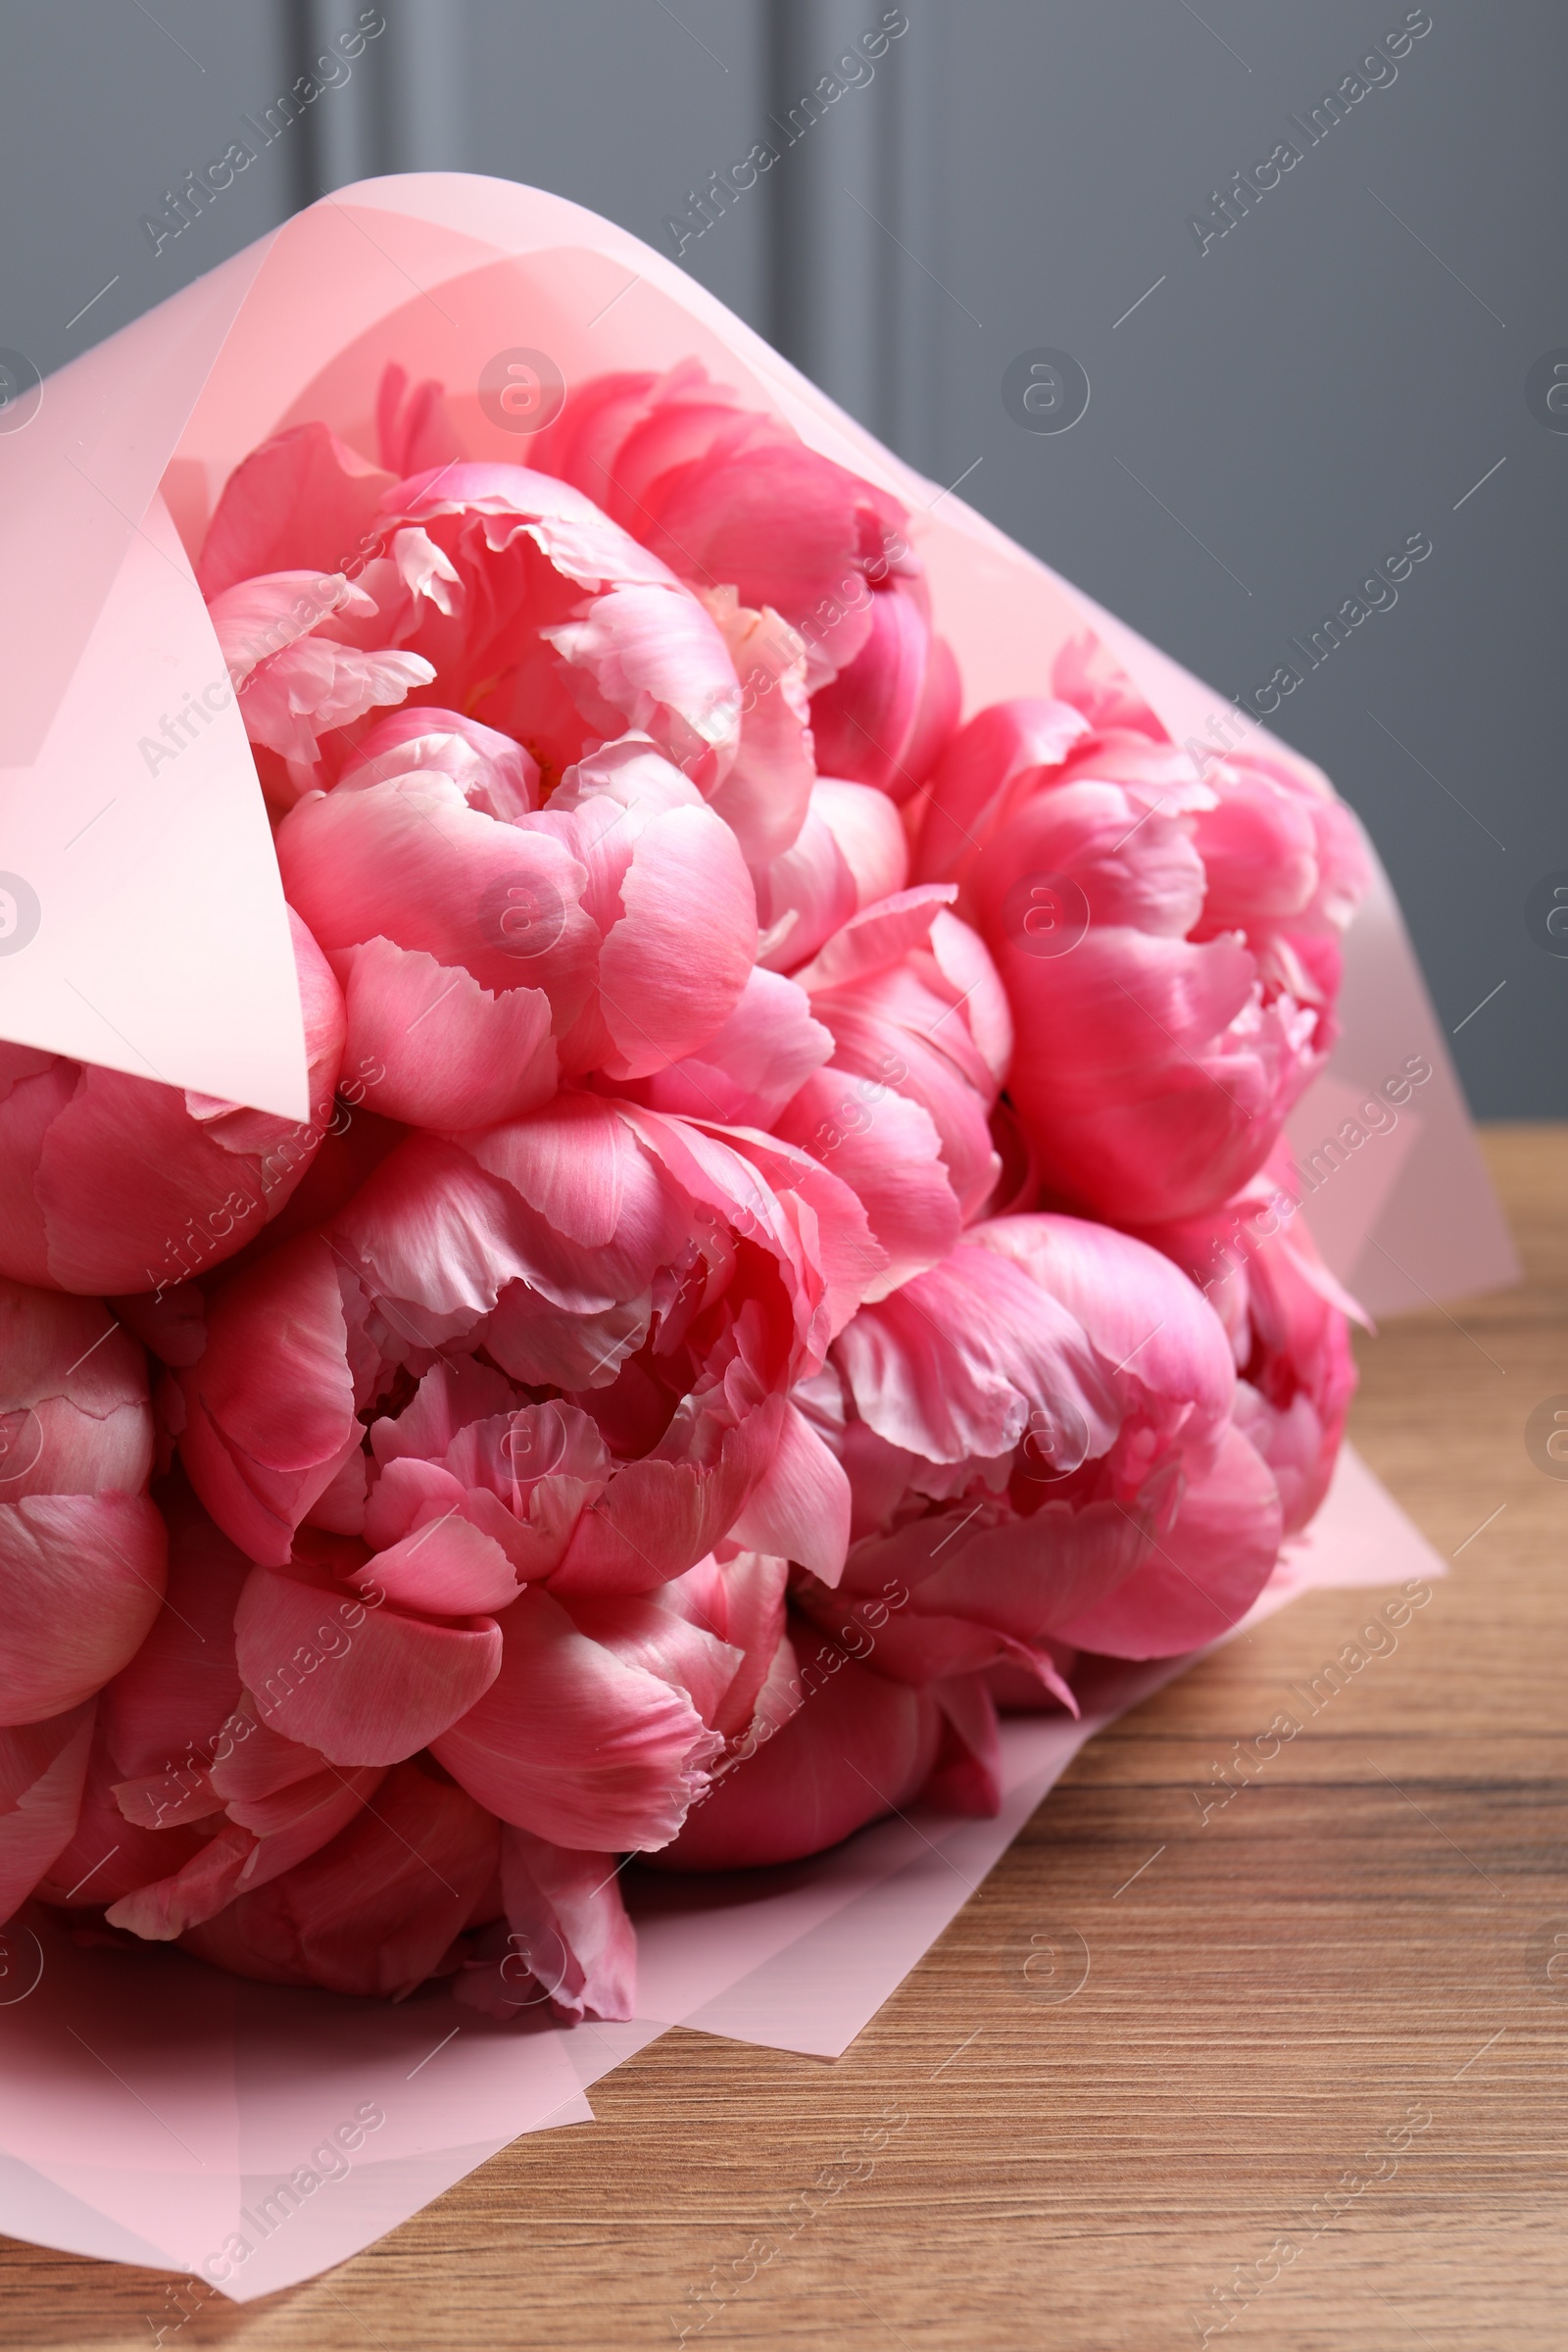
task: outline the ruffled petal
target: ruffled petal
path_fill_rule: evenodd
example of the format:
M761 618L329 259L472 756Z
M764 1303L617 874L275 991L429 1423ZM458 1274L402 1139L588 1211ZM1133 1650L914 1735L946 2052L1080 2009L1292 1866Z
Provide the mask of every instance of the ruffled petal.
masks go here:
M622 1900L616 1873L601 1851L573 1851L506 1825L502 1831L502 1886L507 1916L482 1940L480 1954L466 1965L454 1985L455 1998L495 2018L509 2018L549 2001L554 2017L571 2022L586 2016L609 2020L630 2019L635 2007L636 1938Z
M1228 1431L1213 1468L1187 1489L1174 1524L1158 1542L1148 1561L1102 1601L1053 1630L1076 1646L1131 1658L1172 1655L1212 1642L1242 1617L1267 1582L1277 1557L1283 1528L1277 1482L1239 1429Z
M500 1673L488 1691L461 1722L430 1743L437 1758L473 1796L499 1818L555 1843L603 1852L659 1847L673 1837L704 1781L703 1767L723 1745L683 1693L580 1633L564 1607L541 1590L530 1589L502 1618L504 1652Z
M849 1543L851 1512L850 1485L840 1462L797 1408L792 1404L786 1406L778 1446L767 1474L754 1491L730 1532L735 1542L798 1563L831 1587L842 1573Z
M313 566L319 573L339 572L365 558L377 542L371 523L392 477L370 465L318 421L285 430L260 446L229 474L207 533L197 572L202 592L210 602L235 584L291 564Z
M731 1124L774 1128L783 1109L833 1052L832 1033L812 1019L805 994L791 979L755 967L731 1015L696 1052L673 1061L641 1082L638 1097L655 1108Z
M810 1691L790 1722L717 1783L702 1804L693 1808L679 1837L653 1859L657 1868L704 1871L757 1867L790 1861L827 1848L865 1824L910 1802L931 1772L942 1735L943 1712L928 1691L890 1681L828 1642L797 1645L801 1680Z
M337 954L348 1016L346 1058L380 1114L424 1127L485 1127L536 1107L555 1092L559 1064L551 1030L552 1004L543 990L524 986L490 994L461 967L454 971L420 951L407 951L380 937Z

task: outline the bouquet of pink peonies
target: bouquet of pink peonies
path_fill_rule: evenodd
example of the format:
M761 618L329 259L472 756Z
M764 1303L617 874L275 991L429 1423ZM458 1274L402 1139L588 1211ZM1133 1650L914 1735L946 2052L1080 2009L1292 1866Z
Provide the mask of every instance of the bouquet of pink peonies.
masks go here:
M397 1996L435 1977L498 2018L547 1996L559 2016L630 2017L636 1957L619 1876L628 1857L686 1872L798 1860L916 1800L959 1814L997 1810L999 1710L1075 1710L1085 1659L1175 1656L1234 1626L1326 1492L1352 1384L1345 1296L1280 1200L1282 1123L1333 1046L1341 933L1367 879L1353 820L1297 762L1178 745L1100 641L1080 635L1054 653L1034 698L968 702L906 509L692 361L580 378L513 463L474 443L443 383L383 367L373 447L298 417L232 465L201 539L196 573L266 802L290 920L311 1100L303 1122L28 1046L0 1045L0 1919L34 1894L100 1938L168 1940L245 1977ZM191 702L163 722L167 760L207 720Z

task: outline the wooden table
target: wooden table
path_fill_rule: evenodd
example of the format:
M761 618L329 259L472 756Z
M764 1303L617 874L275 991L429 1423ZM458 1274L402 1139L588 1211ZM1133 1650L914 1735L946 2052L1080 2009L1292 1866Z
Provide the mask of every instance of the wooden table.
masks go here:
M213 2301L165 2344L362 2349L661 2347L707 2309L704 2346L1019 2347L1135 2352L1224 2341L1281 2352L1494 2352L1564 2341L1568 2258L1560 2218L1568 2144L1567 1486L1541 1474L1524 1448L1529 1410L1568 1383L1568 1128L1495 1128L1486 1146L1527 1263L1523 1290L1396 1322L1366 1348L1353 1435L1372 1465L1453 1567L1432 1600L1221 1810L1199 1805L1238 1740L1250 1742L1358 1630L1383 1595L1341 1592L1307 1598L1186 1677L1095 1741L926 1959L836 2066L673 2034L593 2091L599 2126L527 2138L337 2273L240 2310ZM144 2347L166 2310L164 2278L0 2242L0 2345ZM890 2108L906 2117L865 2172L785 2243L789 2200ZM1072 1999L1029 1958L1078 1936L1088 1948L1090 1977ZM698 2305L718 2272L731 2291Z

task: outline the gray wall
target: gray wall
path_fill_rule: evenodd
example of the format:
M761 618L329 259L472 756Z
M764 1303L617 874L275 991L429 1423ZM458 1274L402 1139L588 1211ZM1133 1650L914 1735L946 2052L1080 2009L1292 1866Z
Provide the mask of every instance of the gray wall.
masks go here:
M1483 1115L1568 1116L1568 962L1542 947L1540 893L1567 863L1560 686L1568 438L1529 410L1526 371L1568 340L1563 256L1568 22L1558 0L1433 0L1431 31L1316 144L1290 128L1407 14L1401 3L1157 0L905 0L910 28L761 181L685 246L682 262L915 463L964 496L1218 687L1249 695L1288 662L1303 678L1272 723L1330 771L1366 820L1395 878L1475 1109ZM883 11L827 0L382 0L388 28L337 89L156 257L137 219L291 79L313 47L359 17L354 0L75 0L0 5L0 341L49 368L237 248L318 190L380 169L469 168L559 188L669 251L691 190L747 153ZM1003 406L1001 378L1015 355L1049 345L1073 354L1093 386L1088 411L1066 433L1023 431ZM1313 668L1291 651L1412 532L1434 547L1397 595ZM1286 139L1302 160L1202 253L1188 220Z

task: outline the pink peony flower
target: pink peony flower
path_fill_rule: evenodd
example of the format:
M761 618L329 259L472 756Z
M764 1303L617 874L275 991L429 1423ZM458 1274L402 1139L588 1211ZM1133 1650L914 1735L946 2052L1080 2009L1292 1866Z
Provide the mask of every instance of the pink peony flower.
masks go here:
M705 591L732 592L747 612L778 617L804 652L818 772L878 787L902 803L917 791L957 719L958 682L951 652L933 634L924 572L903 534L906 516L897 501L804 445L782 420L748 409L689 362L662 376L608 374L581 386L540 442L538 462L576 484L687 580ZM767 694L779 669L765 657L739 666L750 691Z
M999 704L978 714L948 747L934 778L916 867L923 879L959 881L959 905L982 932L1004 977L1019 1037L1007 1087L1049 1197L1133 1226L1204 1214L1235 1193L1268 1157L1287 1114L1333 1046L1338 936L1365 883L1365 865L1348 812L1281 764L1252 754L1206 761L1203 778L1141 705L1090 679L1080 660L1063 658L1057 675L1084 698Z
M331 972L305 924L290 913L305 1030L312 1118L302 1124L71 1059L0 1042L0 1275L60 1290L114 1295L155 1291L207 1272L236 1251L281 1208L310 1166L327 1126L344 1043L344 1007Z
M295 1240L216 1291L203 1355L179 1375L178 1450L207 1508L252 1558L283 1568L302 1522L366 1536L376 1551L404 1540L427 1494L494 1489L474 1524L500 1528L516 1574L575 1590L645 1590L691 1567L746 1511L779 1516L779 1532L832 1565L833 1534L768 1482L795 1381L813 1370L884 1263L854 1192L805 1153L757 1135L709 1133L694 1122L583 1094L565 1094L527 1118L460 1138L416 1137L398 1148L321 1235ZM464 1439L462 1477L409 1466L403 1455L441 1461L464 1428L482 1417L491 1426L479 1456ZM834 1465L804 1434L795 1446L820 1489L836 1494ZM443 1365L420 1403L410 1388ZM446 1548L438 1543L424 1556L431 1574ZM488 1361L452 1371L481 1348ZM531 1415L509 1437L510 1414Z
M335 791L305 797L280 828L277 847L286 881L342 978L347 1005L346 1067L368 1074L378 1112L424 1127L490 1126L547 1102L562 1075L644 1076L699 1047L734 1011L751 973L758 939L754 891L733 834L646 739L628 738L583 760L542 812L531 808L516 747L450 713L428 712L431 733L410 734L411 712L372 734Z
M550 790L582 752L632 729L645 732L710 792L733 757L741 695L719 629L669 568L567 484L514 466L449 461L400 481L367 465L322 427L302 427L268 442L231 475L210 527L199 571L248 729L276 807L324 782L370 712L435 687L437 699L525 742ZM322 773L322 737L335 738Z
M994 1691L1077 1707L1065 1675L1081 1648L1130 1658L1177 1653L1217 1638L1244 1613L1273 1569L1283 1526L1276 1480L1248 1437L1225 1328L1192 1282L1143 1242L1066 1216L1034 1215L982 1222L942 1264L858 1313L798 1398L844 1464L854 1502L847 1567L833 1588L799 1571L792 1582L790 1636L796 1659L815 1654L817 1690L724 1780L657 1860L668 1868L724 1868L748 1859L788 1860L917 1797L957 1810L994 1811L1001 1798Z

